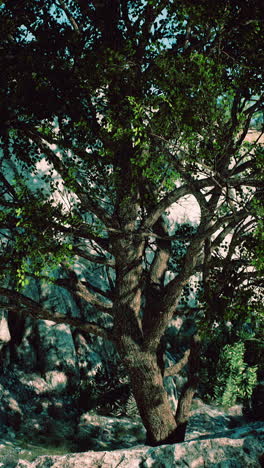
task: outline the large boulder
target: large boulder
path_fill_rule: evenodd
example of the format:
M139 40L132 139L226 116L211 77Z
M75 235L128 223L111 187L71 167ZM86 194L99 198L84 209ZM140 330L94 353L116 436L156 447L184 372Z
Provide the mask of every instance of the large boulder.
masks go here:
M33 446L22 449L19 442L14 437L7 446L5 433L0 434L0 442L3 446L2 457L7 456L8 463L13 463L12 467L45 468L95 467L108 468L119 466L136 468L161 467L167 468L187 466L191 468L207 467L218 468L260 468L264 461L264 426L262 421L248 422L243 418L241 406L234 407L227 413L219 409L206 405L200 400L195 402L188 426L186 441L179 444L162 446L155 448L144 446L145 431L140 419L134 420L123 418L103 417L91 412L82 414L77 425L72 424L73 418L70 414L71 408L58 400L49 398L44 401L41 408L33 410L35 400L31 398L28 408L28 421L24 420L24 413L22 420L14 420L12 426L19 424L19 431L29 435L29 444L35 441ZM20 408L16 406L12 407L19 417ZM19 461L15 464L14 449L18 455ZM62 451L61 447L61 441L68 442ZM33 439L34 432L40 434L38 439ZM56 450L54 446L54 439L58 444ZM11 395L6 395L8 401ZM38 456L44 452L45 456ZM2 466L9 466L3 462ZM85 450L90 452L79 453Z
M193 402L192 409L188 423L186 433L186 439L189 440L193 439L195 437L206 436L214 434L223 434L230 429L231 425L236 426L233 422L235 418L232 414L232 411L225 412L220 408L205 404L202 400L196 398ZM238 407L240 408L236 412L240 417L242 414L242 407Z

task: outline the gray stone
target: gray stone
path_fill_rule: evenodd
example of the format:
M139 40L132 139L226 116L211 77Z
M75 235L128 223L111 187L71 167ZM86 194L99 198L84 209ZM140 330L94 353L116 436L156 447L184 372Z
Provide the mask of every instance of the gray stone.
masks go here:
M45 379L41 377L38 373L24 373L23 371L16 369L16 370L15 374L21 384L26 388L31 390L35 395L40 396L46 393L50 390L49 386Z
M224 434L224 432L229 430L230 426L231 419L230 415L225 412L219 408L208 405L204 403L199 399L195 399L193 403L193 408L191 412L187 427L186 434L186 441L200 436L212 434Z
M68 315L75 317L80 316L80 311L77 305L72 296L65 288L59 287L53 284L48 283L44 283L41 285L40 296L40 300L43 306L49 310L63 314ZM59 277L59 272L54 272L54 277ZM35 293L33 291L33 298L35 297Z
M0 467L10 468L14 468L17 466L18 460L18 452L11 446L0 444Z

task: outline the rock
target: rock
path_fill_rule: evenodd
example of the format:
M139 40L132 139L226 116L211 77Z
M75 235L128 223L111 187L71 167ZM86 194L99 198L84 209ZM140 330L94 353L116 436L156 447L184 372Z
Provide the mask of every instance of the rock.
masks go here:
M7 344L10 341L11 337L9 330L7 319L4 312L0 310L0 351L2 350L3 346Z
M9 468L14 468L17 466L18 460L18 451L15 450L12 446L4 444L0 444L0 467Z
M177 396L177 389L174 377L170 376L163 378L164 388L165 388L168 395L168 399L172 410L174 413L175 414L176 413L178 401Z
M54 391L59 393L65 391L67 388L68 382L68 378L67 376L64 372L56 371L45 372L45 379L48 384L50 389Z
M177 390L178 390L175 376L167 376L169 377L164 377L163 381L164 387L166 390L171 408L175 415L177 409L178 401L178 394ZM169 367L175 364L175 361L171 356L169 352L166 352L164 356L164 360L165 368Z
M96 467L107 468L125 468L129 467L136 468L148 468L155 467L166 468L181 467L186 466L192 468L199 468L203 467L212 468L261 468L263 454L264 432L264 426L258 433L248 428L248 434L241 438L235 439L229 437L211 438L200 440L194 440L178 444L161 446L153 448L145 446L139 446L129 449L96 452L92 451L81 453L69 454L62 456L42 456L38 458L27 467L30 468L92 468ZM19 461L15 468L22 468L24 465Z
M76 441L81 449L85 450L89 449L94 450L113 450L119 448L131 447L140 443L144 443L146 435L145 429L140 421L132 421L127 418L112 418L97 415L93 415L86 413L81 416L76 435Z
M146 451L145 447L141 447L128 451L125 450L109 452L90 452L61 456L42 457L38 457L34 462L27 466L27 468L52 468L50 467L59 468L94 468L98 467L105 468L116 468L117 466L121 468L129 467L134 468L139 467L139 463ZM20 464L20 459L15 468L23 468L26 465Z
M263 466L264 456L264 424L260 420L246 424L241 415L241 407L234 407L227 413L219 409L205 404L200 400L196 400L187 429L187 440L183 443L152 448L143 445L145 438L145 430L140 420L135 421L125 418L111 418L89 413L81 415L78 426L74 428L74 419L70 412L70 407L58 399L50 398L47 393L39 412L33 412L34 404L30 403L28 419L20 425L19 431L28 437L31 442L37 433L40 439L35 439L37 459L34 459L34 451L30 459L23 460L25 450L17 445L15 437L10 432L2 435L9 437L8 450L1 439L0 444L4 446L4 455L11 453L10 461L12 468L80 468L100 466L102 468L120 467L145 468L153 467L168 468L188 466L192 468L208 467L215 468L259 468ZM233 418L243 423L230 429ZM72 450L91 450L84 453L66 453ZM63 451L59 449L62 440L68 444ZM58 444L58 449L52 449L51 445L56 440ZM20 460L14 465L17 452Z
M10 426L17 430L21 424L22 416L22 411L17 400L14 398L13 394L2 385L0 383L0 420L1 426L4 425Z
M63 324L56 324L53 322L45 320L39 320L37 325L38 335L38 339L37 341L40 370L44 373L50 388L56 391L65 390L68 385L75 388L79 381L79 373L75 348L70 326Z
M41 360L41 370L45 372L60 369L66 371L76 367L76 354L70 326L63 324L55 324L54 322L46 320L39 320L38 323L39 353Z
M191 412L187 427L186 434L186 441L200 436L212 434L222 434L230 429L231 416L219 408L213 407L204 403L199 399L195 399L193 403L193 408Z
M125 416L132 412L135 413L132 403L128 411L127 402L131 403L131 388L127 374L115 349L112 343L106 340L103 341L100 337L85 336L81 333L75 331L74 338L80 373L80 384L78 389L79 397L79 408L85 412L95 408L100 415L117 416Z
M15 358L16 364L23 368L23 372L35 372L38 367L38 357L36 348L35 343L36 339L35 334L36 324L34 320L30 317L26 317L23 324L24 328L23 333L21 340L16 338L12 344L14 346L15 354ZM19 323L18 328L21 326L22 327ZM14 330L11 328L11 332Z
M87 342L83 335L79 333L74 335L74 340L80 373L81 379L87 379L93 377L98 371L102 365L102 359L100 355L94 351L94 350Z
M49 310L58 311L62 314L71 316L76 317L80 316L80 311L78 306L72 295L64 288L51 283L42 283L40 287L38 284L40 291L39 299L43 306ZM53 273L56 278L63 276L62 272L57 271ZM27 294L34 299L37 295L35 290L31 290L31 294Z
M6 438L10 428L15 429L18 436L25 440L30 440L45 444L45 438L50 440L51 443L56 441L61 442L73 439L78 419L78 407L73 397L67 395L59 394L54 390L55 384L50 385L36 374L23 374L20 370L0 377L0 431Z
M23 386L25 390L29 390L34 394L37 396L40 396L48 392L49 392L50 389L48 384L44 378L40 377L40 375L36 373L26 373L20 370L16 369L15 370L15 375L16 377L18 382Z
M19 460L19 461L15 467L16 468L30 468L32 466L30 462L23 460Z

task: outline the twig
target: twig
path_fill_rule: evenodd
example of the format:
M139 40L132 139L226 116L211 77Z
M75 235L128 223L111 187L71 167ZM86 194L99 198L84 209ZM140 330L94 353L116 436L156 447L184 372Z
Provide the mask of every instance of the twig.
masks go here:
M66 15L71 24L76 32L79 34L81 34L81 32L78 25L76 21L70 12L67 6L64 2L63 0L58 0L60 4L60 6Z

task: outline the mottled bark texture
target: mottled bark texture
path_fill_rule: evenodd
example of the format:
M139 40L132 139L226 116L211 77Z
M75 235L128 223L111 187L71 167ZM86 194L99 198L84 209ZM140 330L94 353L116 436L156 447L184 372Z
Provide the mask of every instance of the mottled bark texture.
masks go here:
M163 378L165 373L161 340L174 312L183 288L184 280L178 283L174 282L173 291L164 287L164 277L167 270L170 253L170 241L158 241L157 247L152 265L145 278L143 263L144 242L131 239L119 239L113 238L112 243L115 256L117 276L116 281L116 296L114 304L114 325L113 332L117 349L128 371L134 396L143 422L147 432L146 443L153 446L165 443L178 442L184 440L185 429L197 379L197 351L196 340L192 345L191 350L185 353L182 365L186 364L189 356L190 363L189 379L180 400L180 408L177 415L173 414L163 382ZM161 221L156 225L158 234L166 236L167 232L165 223ZM172 307L172 293L174 301L174 307Z

